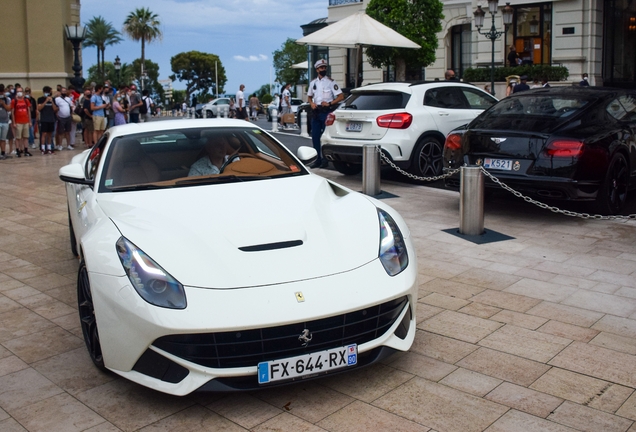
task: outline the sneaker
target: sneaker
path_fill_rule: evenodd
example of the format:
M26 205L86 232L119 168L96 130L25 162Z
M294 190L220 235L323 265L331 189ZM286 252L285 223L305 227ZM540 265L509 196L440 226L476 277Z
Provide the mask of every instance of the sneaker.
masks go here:
M54 153L50 150L48 150L44 153L43 154L51 155Z
M64 148L60 145L59 145L54 148L58 151L62 151L63 149Z
M68 147L67 145L67 150L75 150L75 147L71 145L69 145Z
M24 151L24 155L27 156L31 157L32 155L26 148Z
M37 146L33 143L34 144L30 144L29 146L31 149L35 149L36 147Z
M22 152L18 150L17 152L16 150L16 154L18 158L22 157Z
M6 159L6 155L2 154L0 154L0 160L4 160Z

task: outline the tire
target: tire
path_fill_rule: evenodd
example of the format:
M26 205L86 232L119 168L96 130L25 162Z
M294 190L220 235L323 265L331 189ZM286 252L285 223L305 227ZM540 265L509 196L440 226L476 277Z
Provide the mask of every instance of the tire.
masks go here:
M334 168L342 174L347 175L354 175L359 174L362 170L362 165L358 164L349 163L347 162L333 161Z
M605 178L597 197L596 205L599 212L605 214L618 214L623 210L627 199L627 195L629 179L629 168L625 156L621 153L615 153L608 166Z
M83 335L86 346L92 361L97 368L101 370L106 371L104 363L98 331L93 301L87 269L83 259L78 270L77 292L79 316Z
M414 149L411 161L411 165L409 171L413 174L420 177L431 177L441 175L443 166L443 144L436 138L432 136L427 136L419 139Z
M69 227L70 241L70 245L71 251L75 257L79 256L77 248L77 243L76 238L72 224L70 216L70 212L69 210L68 221Z

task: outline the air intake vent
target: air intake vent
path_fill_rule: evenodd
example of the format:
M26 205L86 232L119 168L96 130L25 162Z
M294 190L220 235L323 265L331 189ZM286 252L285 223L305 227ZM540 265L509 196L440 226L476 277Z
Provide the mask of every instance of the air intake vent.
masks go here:
M264 251L294 247L299 246L303 244L303 240L292 240L294 241L289 241L270 243L258 245L239 247L239 250L247 252L255 252Z

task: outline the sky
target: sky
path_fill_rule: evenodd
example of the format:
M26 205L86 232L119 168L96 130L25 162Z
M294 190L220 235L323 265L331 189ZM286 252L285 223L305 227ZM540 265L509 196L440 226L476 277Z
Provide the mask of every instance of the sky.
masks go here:
M303 36L300 26L327 15L328 0L108 0L81 0L80 21L84 25L94 16L101 16L117 30L123 33L122 26L128 14L138 8L146 7L159 16L164 39L146 45L146 57L159 65L159 79L166 79L173 73L170 66L171 57L181 52L199 51L218 55L226 71L227 81L224 92L234 95L241 84L245 84L248 95L274 80L274 73L272 63L273 52L280 49L287 38L297 39ZM130 63L141 56L141 42L135 42L122 34L123 42L105 48L105 60L112 62L118 55L123 63ZM83 76L87 76L88 68L95 64L97 55L94 47L82 48ZM185 89L185 83L177 81L172 86L176 89Z

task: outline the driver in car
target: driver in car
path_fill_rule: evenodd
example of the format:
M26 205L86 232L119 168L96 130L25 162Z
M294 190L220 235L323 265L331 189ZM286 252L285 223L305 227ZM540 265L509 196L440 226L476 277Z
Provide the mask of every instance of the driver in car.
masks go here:
M196 176L220 174L223 164L227 161L229 156L235 153L234 149L228 142L225 137L209 137L203 149L205 154L195 162L191 167L188 176Z

